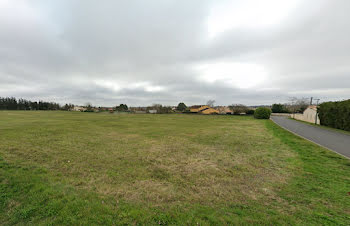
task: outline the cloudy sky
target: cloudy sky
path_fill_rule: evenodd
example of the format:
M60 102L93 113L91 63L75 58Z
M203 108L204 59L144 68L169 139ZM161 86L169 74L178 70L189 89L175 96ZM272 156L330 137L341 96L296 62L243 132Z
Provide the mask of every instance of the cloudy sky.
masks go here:
M350 99L350 0L263 0L146 0L51 0L0 0L0 96L12 96L35 100L48 100L63 103L83 104L89 102L98 106L112 106L123 103L133 106L143 106L155 103L174 105L181 101L189 105L206 103L208 99L215 99L217 105L240 104L254 105L287 102L290 97L310 97L319 98L324 101Z

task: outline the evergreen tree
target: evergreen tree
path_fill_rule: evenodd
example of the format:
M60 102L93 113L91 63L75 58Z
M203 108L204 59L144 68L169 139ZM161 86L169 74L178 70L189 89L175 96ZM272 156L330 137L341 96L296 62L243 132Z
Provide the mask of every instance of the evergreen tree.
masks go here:
M115 107L115 110L120 112L124 112L128 111L128 106L125 104L120 104L119 106Z
M183 112L187 109L187 106L182 102L178 104L177 109L178 111Z

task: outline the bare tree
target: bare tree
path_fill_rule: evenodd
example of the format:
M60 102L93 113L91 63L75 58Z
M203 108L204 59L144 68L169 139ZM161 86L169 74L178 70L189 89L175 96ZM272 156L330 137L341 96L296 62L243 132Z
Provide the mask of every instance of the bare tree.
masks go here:
M302 97L304 98L291 97L289 100L289 104L287 106L288 110L294 114L295 113L303 113L305 109L309 106L309 100L310 99Z
M238 115L242 113L246 113L248 109L248 107L242 104L234 104L229 106L230 110L232 110L233 113Z
M93 107L91 103L89 102L88 101L85 105L86 109L86 111L90 112L93 111Z
M208 105L210 107L214 107L214 105L216 101L214 100L208 100L206 105Z

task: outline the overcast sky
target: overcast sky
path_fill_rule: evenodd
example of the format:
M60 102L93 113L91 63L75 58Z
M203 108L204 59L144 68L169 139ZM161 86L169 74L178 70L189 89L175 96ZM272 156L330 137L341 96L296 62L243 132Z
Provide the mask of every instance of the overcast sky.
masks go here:
M188 105L197 104L205 104L208 99L215 99L217 105L242 104L251 105L287 102L289 97L310 97L319 98L324 101L350 99L350 0L263 0L219 0L109 0L0 0L0 96L12 96L35 100L48 100L63 103L84 104L88 102L98 106L112 106L123 103L133 106L142 106L158 103L166 105L175 105L180 102L184 102Z

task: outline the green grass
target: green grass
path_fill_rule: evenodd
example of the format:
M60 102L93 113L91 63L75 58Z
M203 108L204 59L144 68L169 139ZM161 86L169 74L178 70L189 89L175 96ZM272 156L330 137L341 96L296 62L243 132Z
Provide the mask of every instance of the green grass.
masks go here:
M1 225L27 224L38 225L57 224L70 225L123 224L172 225L187 224L192 225L249 224L350 225L350 161L334 153L302 139L282 129L269 120L256 120L251 117L230 116L172 115L122 115L68 112L41 112L1 111L0 116L0 221Z

